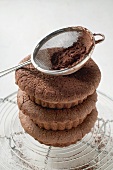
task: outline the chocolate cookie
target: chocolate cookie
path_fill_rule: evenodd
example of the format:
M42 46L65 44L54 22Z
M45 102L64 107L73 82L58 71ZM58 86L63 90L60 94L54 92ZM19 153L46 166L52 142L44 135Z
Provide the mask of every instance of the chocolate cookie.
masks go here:
M20 89L24 91L29 95L31 100L44 107L55 108L61 109L62 108L69 108L76 105L80 103L90 95L94 93L95 90L98 86L100 81L101 75L100 71L98 67L95 62L91 59L89 59L87 63L78 71L70 75L64 76L57 76L47 75L40 72L31 64L23 67L23 68L17 70L15 74L16 82ZM31 58L29 56L22 60L22 62L26 61Z
M55 109L45 108L41 106L36 104L30 100L28 95L24 92L20 90L18 91L17 100L18 106L19 108L22 112L23 113L27 115L31 118L36 125L37 123L39 127L44 128L48 130L52 129L53 130L59 130L70 129L77 126L81 123L83 122L87 115L91 113L91 112L95 107L96 102L97 100L97 96L96 92L88 97L87 99L83 101L83 103L69 109Z
M94 109L86 118L83 123L79 125L75 128L73 128L69 130L61 130L63 131L56 130L58 131L46 130L40 127L34 123L33 122L29 117L30 116L27 116L20 111L19 114L20 121L22 126L26 132L41 143L51 146L60 147L68 146L75 143L83 138L85 134L89 133L91 129L94 125L96 121L97 117L98 114L96 109Z

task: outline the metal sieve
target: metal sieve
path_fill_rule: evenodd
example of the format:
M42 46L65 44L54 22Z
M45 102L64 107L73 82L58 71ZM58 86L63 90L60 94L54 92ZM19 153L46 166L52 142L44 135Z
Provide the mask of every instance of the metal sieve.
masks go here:
M105 36L102 34L98 33L96 34L91 32L86 28L79 26L75 27L69 27L61 29L58 30L51 33L41 40L36 46L33 51L31 55L31 59L18 65L8 69L4 70L0 72L0 77L1 77L7 74L24 66L32 63L36 69L46 74L53 75L66 75L71 74L75 72L81 68L88 60L90 58L95 46L95 44L97 44L101 42L105 39ZM72 46L72 44L78 41L79 37L82 37L82 42L86 48L86 52L87 52L85 56L80 62L73 66L69 68L68 67L63 69L55 70L52 69L51 57L49 53L49 49L56 48L67 48L71 46ZM101 38L97 40L95 40L95 36L101 36Z

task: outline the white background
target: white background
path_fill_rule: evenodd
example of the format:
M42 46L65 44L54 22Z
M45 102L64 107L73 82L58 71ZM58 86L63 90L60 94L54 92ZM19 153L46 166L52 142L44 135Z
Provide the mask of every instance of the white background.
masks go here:
M102 73L102 77L99 89L101 91L107 95L113 98L113 75L112 77L113 69L113 0L0 0L0 70L8 68L17 64L22 58L31 53L33 49L35 44L43 37L52 31L63 27L72 26L77 26L79 25L88 28L91 32L96 33L103 33L107 39L101 44L97 44L92 57L100 67ZM17 86L15 84L14 73L13 73L0 79L0 98L4 97L13 92L17 90Z

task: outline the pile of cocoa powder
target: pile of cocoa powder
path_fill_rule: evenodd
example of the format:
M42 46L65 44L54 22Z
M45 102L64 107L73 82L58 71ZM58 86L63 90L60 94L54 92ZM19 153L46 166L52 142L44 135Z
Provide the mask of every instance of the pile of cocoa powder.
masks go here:
M85 58L86 52L86 48L82 42L82 37L78 38L78 41L73 43L73 45L68 47L69 48L62 48L56 52L53 53L51 57L52 69L57 70L63 69L65 68L69 68L77 64Z

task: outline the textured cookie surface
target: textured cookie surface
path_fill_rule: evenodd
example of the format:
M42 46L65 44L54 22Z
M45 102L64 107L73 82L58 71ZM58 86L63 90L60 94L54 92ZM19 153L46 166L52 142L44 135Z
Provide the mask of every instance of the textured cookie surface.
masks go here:
M54 130L58 130L71 129L72 127L76 127L78 125L83 122L87 115L91 113L91 112L95 107L96 102L97 100L97 96L96 91L80 104L76 106L69 109L55 109L43 108L43 107L36 104L30 100L28 95L24 92L20 90L18 91L17 100L18 106L19 108L22 112L23 113L27 115L32 119L34 123L38 124L38 126L44 128L48 130L50 129Z
M95 62L91 59L89 59L89 60L80 70L73 74L65 76L53 76L44 74L40 72L37 69L36 70L32 64L25 66L22 68L17 70L15 74L16 82L16 83L20 88L20 89L24 91L30 96L33 101L33 98L35 102L42 105L43 107L60 108L68 108L73 106L81 102L86 98L93 93L98 86L100 81L101 75L100 71L98 67ZM26 61L31 58L29 56L22 60L22 62Z
M83 138L85 134L89 133L91 129L94 125L98 114L96 109L94 109L86 118L83 123L76 127L69 130L65 130L59 131L46 130L42 128L41 128L35 124L33 122L29 117L30 116L27 116L20 111L19 114L20 121L22 126L26 132L41 143L51 146L62 147L70 145L75 143Z

